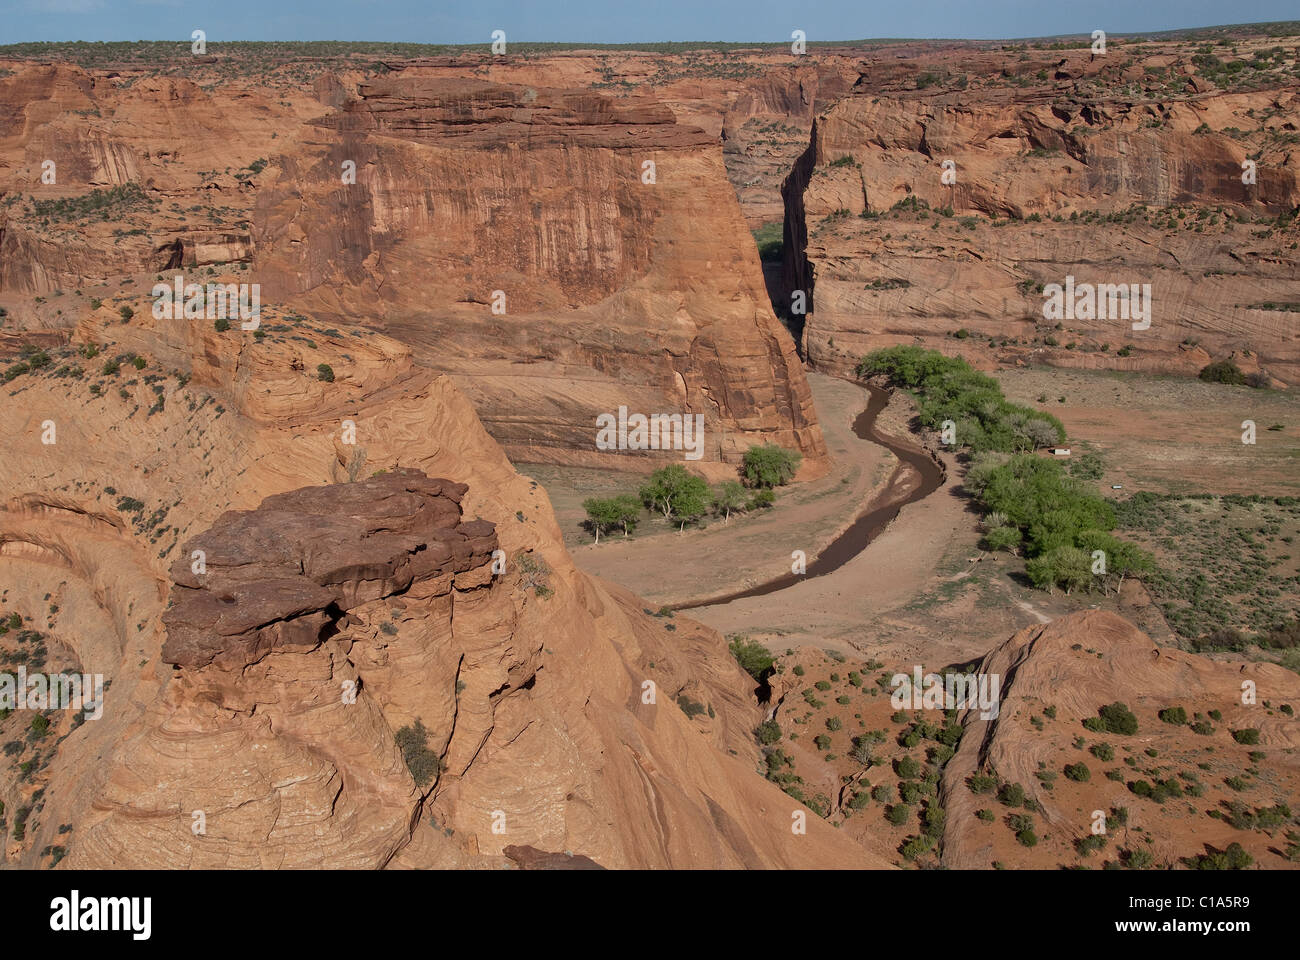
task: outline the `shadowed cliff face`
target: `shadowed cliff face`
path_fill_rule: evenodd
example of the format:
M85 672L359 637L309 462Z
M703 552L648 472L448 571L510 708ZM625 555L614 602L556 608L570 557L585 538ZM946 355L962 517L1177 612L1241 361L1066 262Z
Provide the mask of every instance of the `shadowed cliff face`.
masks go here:
M256 213L257 269L271 298L288 299L319 318L366 318L413 347L420 362L453 375L475 404L486 426L515 456L574 462L612 462L594 446L595 418L625 405L632 411L702 414L705 419L704 465L735 462L750 444L766 438L804 453L810 476L824 468L824 447L810 395L792 344L770 310L755 252L713 137L675 121L667 107L651 101L446 78L401 77L361 85L359 98L322 123L322 133L283 159L278 180L259 195ZM346 164L355 164L356 183L343 182Z

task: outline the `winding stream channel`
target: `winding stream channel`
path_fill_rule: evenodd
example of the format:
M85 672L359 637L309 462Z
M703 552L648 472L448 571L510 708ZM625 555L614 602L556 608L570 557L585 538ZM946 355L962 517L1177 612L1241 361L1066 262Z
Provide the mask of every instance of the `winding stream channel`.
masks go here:
M672 605L671 609L684 610L722 604L745 598L772 594L801 582L833 572L858 555L889 526L903 507L926 497L942 485L945 473L943 467L918 445L881 432L875 421L888 403L891 391L865 383L870 396L867 407L855 420L852 431L860 439L880 444L893 452L900 462L893 472L884 493L868 502L867 508L808 564L804 575L789 573L749 588L725 594Z

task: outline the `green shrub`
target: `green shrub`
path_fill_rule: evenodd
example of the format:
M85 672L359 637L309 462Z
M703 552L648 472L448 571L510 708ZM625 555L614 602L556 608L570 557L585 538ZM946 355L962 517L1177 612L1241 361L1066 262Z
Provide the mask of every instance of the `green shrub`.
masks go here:
M1106 732L1122 735L1134 735L1138 729L1137 719L1124 703L1116 702L1100 708L1098 717L1085 720L1084 725L1087 729L1097 732Z
M909 756L904 756L895 761L894 767L895 771L900 778L907 779L913 779L919 776L921 771L919 763L913 758Z
M728 649L739 665L757 681L762 682L772 670L775 660L771 653L759 643L738 635L730 637Z
M1259 743L1259 735L1260 731L1256 728L1243 728L1245 729L1231 731L1233 738L1237 743L1245 745L1254 745Z
M747 485L751 487L765 489L789 483L797 473L802 457L798 452L789 450L773 444L750 447L745 453L741 469L741 473Z
M1154 862L1154 857L1148 850L1141 848L1126 850L1122 856L1123 866L1129 869L1143 870L1151 867Z
M1003 785L998 792L997 798L1003 805L1012 807L1024 805L1026 799L1023 787L1017 783L1009 783Z
M418 717L413 726L404 726L395 733L395 741L417 786L426 786L440 771L440 756L427 746L428 732Z
M780 740L783 734L782 730L778 722L774 720L767 720L760 724L754 729L755 736L759 743L765 745L770 745Z
M1107 839L1105 835L1090 834L1076 841L1075 846L1079 853L1086 857L1100 850L1105 846Z
M1245 870L1255 862L1239 843L1233 841L1224 851L1211 853L1191 858L1186 862L1188 866L1200 870Z
M1236 385L1243 385L1247 382L1245 376L1241 371L1231 360L1214 361L1202 369L1199 374L1200 379L1207 382L1222 383Z
M1110 744L1102 742L1094 744L1090 747L1090 753L1098 759L1104 762L1109 762L1113 760L1114 756L1114 751Z
M706 712L706 707L683 693L676 698L676 703L682 711L687 717L692 719Z
M1168 724L1181 725L1186 724L1187 720L1187 716L1184 708L1180 706L1176 707L1166 708L1159 711L1158 715L1160 720Z

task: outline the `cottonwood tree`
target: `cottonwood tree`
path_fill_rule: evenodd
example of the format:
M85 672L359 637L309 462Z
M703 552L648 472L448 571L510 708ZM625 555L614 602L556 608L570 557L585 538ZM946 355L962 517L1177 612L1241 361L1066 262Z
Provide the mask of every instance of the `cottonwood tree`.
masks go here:
M687 522L692 522L705 514L710 500L709 486L702 478L692 475L681 464L673 464L653 472L648 481L639 491L642 502L650 509L661 513L667 521L675 518L680 520L682 531Z
M625 537L634 528L640 517L641 503L635 498L629 495L621 495L611 498L590 498L584 501L583 506L588 518L583 524L595 534L595 542L598 543L601 534L615 528L621 528Z
M724 516L724 523L729 523L730 512L742 510L746 502L746 493L742 484L737 481L725 481L714 491L713 500L714 511Z

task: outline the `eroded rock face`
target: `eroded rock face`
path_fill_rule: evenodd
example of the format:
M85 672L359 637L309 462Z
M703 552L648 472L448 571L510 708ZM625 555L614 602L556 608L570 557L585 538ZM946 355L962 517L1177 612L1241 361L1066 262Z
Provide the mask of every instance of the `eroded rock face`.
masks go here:
M1128 809L1124 830L1112 823L1104 858L1120 859L1119 848L1142 846L1162 866L1176 866L1180 859L1240 841L1262 864L1278 869L1287 861L1268 851L1273 844L1265 834L1236 829L1202 814L1208 808L1226 809L1239 795L1223 786L1223 778L1253 764L1251 749L1264 751L1268 770L1249 799L1252 806L1293 802L1300 783L1294 748L1300 744L1300 719L1275 707L1300 701L1300 677L1273 663L1227 663L1155 644L1133 625L1110 611L1084 611L1020 631L984 656L975 673L1001 680L997 711L967 710L959 750L944 772L941 794L947 817L943 848L943 864L956 868L987 868L993 862L1047 868L1075 855L1074 843L1093 834L1094 809L1111 816L1120 806ZM967 786L974 773L995 773L1000 783L1021 785L1042 842L1031 851L1017 843L1013 831L981 822L974 814L981 807L1016 813ZM1202 780L1196 828L1190 832L1175 799L1163 805L1135 794L1128 785L1145 778L1148 782L1173 778L1187 790ZM1083 721L1097 719L1100 708L1120 701L1136 716L1137 730L1130 735L1087 729ZM1183 707L1188 723L1164 723L1158 712L1171 707ZM1258 731L1258 748L1237 742L1231 732L1251 728ZM1073 763L1091 768L1081 782L1059 773ZM1112 747L1110 761L1084 748L1099 743ZM1193 718L1208 721L1202 731L1188 729ZM1121 771L1117 779L1104 775L1109 767ZM1140 842L1129 828L1145 831Z
M379 333L361 339L311 332L339 373L331 384L310 374L319 351L279 332L258 342L200 321L141 322L95 325L95 339L110 357L130 347L156 369L193 369L196 377L135 384L140 396L92 393L88 383L35 372L0 403L20 429L0 472L11 496L0 512L0 570L7 586L6 609L59 610L59 638L83 670L108 679L102 718L71 729L28 781L0 783L6 807L31 806L27 837L6 849L6 862L48 867L53 846L65 848L67 867L509 867L506 847L570 853L605 867L878 865L887 862L808 813L808 835L791 834L791 813L804 808L759 774L752 686L719 635L679 616L672 632L632 593L582 574L569 558L545 493L512 466L450 379L401 361L409 353ZM39 440L46 417L61 425L57 449ZM344 418L354 422L356 444L340 439ZM205 549L203 575L194 573L194 549ZM165 399L150 416L135 402Z
M467 486L425 477L417 471L401 470L352 484L300 490L268 497L256 511L231 511L219 517L214 527L185 546L172 567L171 605L163 619L169 633L161 655L164 661L186 667L203 667L216 660L224 667L241 667L255 662L273 648L310 650L320 643L326 630L336 630L349 609L408 591L415 582L443 581L449 591L461 574L479 583L497 545L493 524L483 521L461 522L460 503Z
M297 151L283 157L278 178L259 194L256 215L257 270L269 298L287 299L322 319L365 316L413 349L421 361L452 375L471 398L490 432L521 458L606 463L629 456L595 447L596 417L619 410L704 415L706 434L700 465L734 463L752 443L766 439L803 452L809 476L824 468L825 449L801 365L768 302L753 242L740 213L714 136L676 121L671 110L651 100L452 78L399 76L369 83ZM339 172L354 163L357 182L345 183Z

